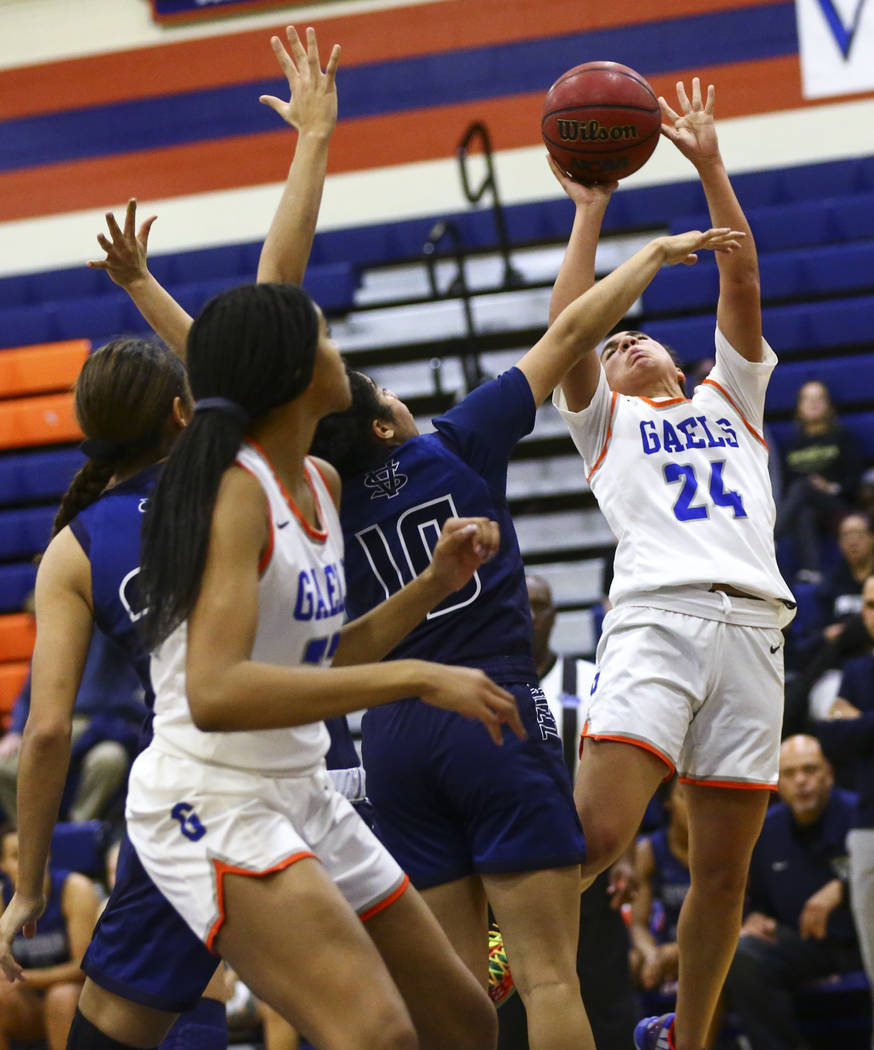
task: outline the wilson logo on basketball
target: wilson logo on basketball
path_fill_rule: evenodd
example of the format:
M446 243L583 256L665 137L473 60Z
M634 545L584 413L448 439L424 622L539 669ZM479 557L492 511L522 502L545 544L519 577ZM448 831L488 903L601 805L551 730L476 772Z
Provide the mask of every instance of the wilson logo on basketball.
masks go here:
M582 141L627 141L639 138L637 126L633 124L609 127L602 124L597 120L579 121L558 118L556 122L560 139L567 142Z

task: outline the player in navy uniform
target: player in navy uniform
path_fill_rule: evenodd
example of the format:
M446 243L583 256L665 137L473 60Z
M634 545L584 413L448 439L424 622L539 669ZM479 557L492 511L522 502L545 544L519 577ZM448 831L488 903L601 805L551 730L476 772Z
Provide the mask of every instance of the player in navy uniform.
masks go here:
M538 682L531 649L531 624L523 564L506 503L505 490L509 456L518 441L533 428L536 407L546 399L580 354L608 332L589 324L589 308L616 288L615 324L663 262L680 262L699 247L723 247L730 239L725 231L662 241L646 260L641 252L585 297L579 298L516 367L471 392L461 403L433 422L437 432L421 436L406 405L362 374L351 372L352 408L321 423L313 449L336 466L344 480L341 520L345 531L349 615L360 615L394 592L428 561L431 545L446 517L482 513L501 522L500 556L478 570L471 582L437 609L391 653L393 658L450 659L483 669L515 696L529 736L524 743L508 739L502 751L492 754L482 733L448 713L429 710L415 697L366 713L363 725L363 754L377 831L423 893L454 945L484 986L487 979L487 904L491 905L502 932L512 973L527 1010L530 1045L535 1049L595 1046L580 998L576 967L580 874L585 845L555 723ZM593 255L612 186L583 188L555 172L568 192L579 200L578 222Z

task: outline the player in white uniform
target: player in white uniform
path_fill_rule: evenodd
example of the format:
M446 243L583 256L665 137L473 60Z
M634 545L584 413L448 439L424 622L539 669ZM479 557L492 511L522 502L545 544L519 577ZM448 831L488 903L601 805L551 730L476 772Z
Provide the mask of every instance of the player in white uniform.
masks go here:
M300 288L262 283L225 292L207 304L188 333L188 366L196 410L168 459L146 512L140 594L146 631L154 646L151 674L156 694L154 740L132 768L127 807L128 833L149 876L198 935L225 958L248 987L324 1050L453 1046L476 1050L495 1045L496 1020L487 996L461 962L405 875L329 779L323 762L329 738L321 719L415 694L484 722L498 743L505 720L524 735L513 700L478 670L435 665L416 660L374 665L425 613L464 583L499 543L494 524L483 519L452 519L428 570L372 614L344 627L343 543L335 506L340 486L328 466L305 457L320 415L344 407L350 397L345 370L322 315ZM435 1012L428 989L440 987L441 1009Z
M754 242L720 156L713 120L714 89L704 99L696 77L690 102L682 84L677 85L680 114L663 102L663 132L698 169L713 223L746 232L740 251L717 256L720 277L715 367L690 401L683 393L683 376L666 348L641 332L621 332L581 360L554 396L583 458L593 491L618 540L611 604L597 654L598 671L590 700L575 793L589 849L583 877L594 877L628 846L658 783L676 770L688 786L692 886L679 922L680 972L676 1014L641 1022L635 1036L638 1047L700 1050L736 942L750 853L758 835L777 772L783 701L782 629L792 618L795 603L777 568L774 553L774 509L762 432L765 388L777 358L762 337L758 266ZM590 276L575 269L581 258L571 244L551 307L555 315Z

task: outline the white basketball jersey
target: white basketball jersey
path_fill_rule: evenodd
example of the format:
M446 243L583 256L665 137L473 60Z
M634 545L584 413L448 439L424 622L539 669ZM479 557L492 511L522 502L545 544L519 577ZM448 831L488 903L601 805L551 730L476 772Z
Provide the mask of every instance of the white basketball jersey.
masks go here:
M235 462L256 477L267 495L272 523L270 545L260 567L259 616L251 660L282 666L329 665L344 621L345 595L342 528L330 493L316 466L307 460L306 475L315 499L321 532L310 527L286 492L263 454L250 444L243 444ZM328 731L321 720L295 728L232 732L203 732L192 723L185 687L187 624L181 624L166 640L151 658L151 677L155 693L154 746L163 751L272 776L305 775L320 766L329 745Z
M583 457L589 483L618 542L610 598L613 605L632 600L674 608L683 608L683 589L708 591L713 583L723 583L770 602L780 626L791 620L794 600L776 565L774 541L775 509L768 471L768 447L762 435L765 391L777 357L763 340L763 362L751 363L737 353L717 329L715 367L691 398L653 399L620 395L609 389L604 371L590 406L577 413L570 412L560 389L553 396Z

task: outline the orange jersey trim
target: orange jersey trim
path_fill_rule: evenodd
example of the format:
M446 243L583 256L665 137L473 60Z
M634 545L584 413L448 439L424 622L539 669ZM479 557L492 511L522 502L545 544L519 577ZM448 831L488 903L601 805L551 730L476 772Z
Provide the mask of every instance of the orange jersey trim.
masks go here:
M722 386L717 382L708 378L702 381L702 385L711 385L715 387L737 413L748 430L763 446L768 451L769 447L763 436L749 423L732 398Z
M606 454L610 440L612 436L613 422L616 402L618 394L613 390L611 393L611 403L608 424L607 434L601 451L595 463L586 478L587 484L601 464Z
M696 785L738 790L767 790L773 792L777 791L777 786L765 783L752 783L739 781L723 780L705 780L680 776L678 778L680 782Z
M399 886L386 897L360 914L359 918L362 922L366 921L387 908L402 896L407 889L410 883L409 876L405 874L403 880Z
M327 531L316 527L309 523L288 492L275 470L270 459L259 443L250 437L246 437L246 442L260 454L269 467L285 501L300 525L308 536L312 539L323 543L328 537ZM308 471L305 466L304 476L313 498L317 520L322 523L323 519L319 497Z
M658 758L668 766L669 771L664 779L668 780L673 776L676 770L674 764L666 755L653 745L643 741L618 734L602 734L589 732L587 720L581 734L580 755L582 759L583 745L585 738L601 741L618 742L634 746L649 752Z
M652 407L657 408L664 408L683 403L690 403L691 399L684 397L680 397L659 401L654 400L641 395L639 395L639 399L645 402Z
M265 498L267 505L269 524L267 547L260 556L258 564L258 570L259 576L263 576L272 558L274 547L274 533L272 515L269 501L265 492ZM247 472L258 481L257 477L251 469L239 460L235 460L234 465Z
M298 861L309 858L317 859L314 853L310 851L303 851L293 854L267 869L255 871L228 864L216 858L211 858L215 869L217 892L217 901L219 916L211 928L206 940L206 945L209 950L213 951L213 944L226 918L226 913L224 899L224 877L228 874L233 874L254 877L264 877L285 869Z

